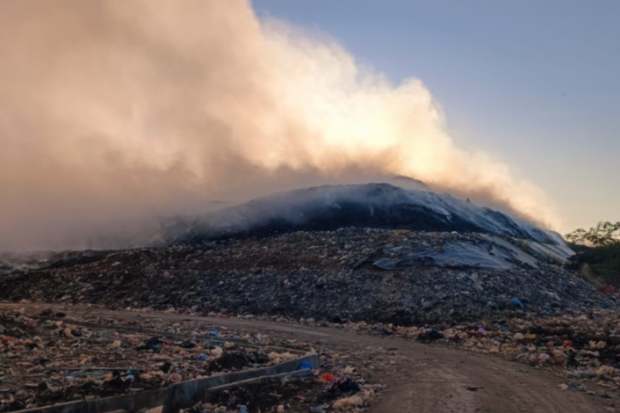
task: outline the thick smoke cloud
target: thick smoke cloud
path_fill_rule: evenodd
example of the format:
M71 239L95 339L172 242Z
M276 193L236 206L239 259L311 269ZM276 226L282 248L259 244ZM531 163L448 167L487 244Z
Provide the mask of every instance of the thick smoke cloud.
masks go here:
M491 200L539 222L556 225L553 210L539 188L514 176L506 166L483 155L460 151L445 131L443 114L419 79L408 79L395 87L379 74L361 69L340 45L312 39L278 21L258 21L249 2L241 0L98 0L8 0L0 2L0 250L101 247L145 241L157 235L158 218L179 214L196 214L221 205L218 201L235 202L274 191L321 183L376 181L378 176L406 175L450 191Z

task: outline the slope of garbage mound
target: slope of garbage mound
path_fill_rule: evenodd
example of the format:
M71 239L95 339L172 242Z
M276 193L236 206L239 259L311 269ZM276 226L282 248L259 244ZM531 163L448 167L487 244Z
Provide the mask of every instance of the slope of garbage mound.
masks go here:
M17 271L25 271L44 268L68 266L78 264L82 264L99 260L108 255L111 251L99 250L84 250L80 251L44 251L13 253L0 253L0 276L6 274Z
M596 308L618 308L617 296L600 294L592 285L560 267L558 256L539 254L550 245L478 233L434 232L353 228L344 228L334 231L293 232L270 237L223 239L158 248L127 250L108 255L99 260L81 263L75 259L63 265L6 275L0 278L0 299L71 303L101 303L113 308L145 308L237 314L278 314L293 318L311 318L339 322L363 320L370 322L392 322L400 325L473 320L524 313L551 314L579 313Z
M253 200L245 204L226 208L199 219L175 221L168 229L168 238L184 241L192 241L226 235L270 235L292 231L334 230L343 227L383 228L388 229L400 228L418 231L453 231L484 232L502 236L515 237L558 246L567 257L572 254L558 234L538 228L532 224L487 207L479 206L466 200L456 198L449 194L433 192L423 185L404 187L383 183L354 185L328 185L285 192Z

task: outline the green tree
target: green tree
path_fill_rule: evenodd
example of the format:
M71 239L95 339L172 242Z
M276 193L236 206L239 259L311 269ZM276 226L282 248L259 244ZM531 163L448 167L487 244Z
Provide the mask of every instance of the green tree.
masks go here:
M585 229L580 228L570 233L565 235L565 238L572 243L596 247L612 245L620 242L620 221L615 223L606 221L604 222L600 222L595 226L586 231Z

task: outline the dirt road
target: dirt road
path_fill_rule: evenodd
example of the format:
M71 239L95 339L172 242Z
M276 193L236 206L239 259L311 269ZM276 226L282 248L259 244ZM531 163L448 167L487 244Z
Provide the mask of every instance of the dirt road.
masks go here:
M0 307L20 308L26 306L27 311L33 311L39 306L61 308L70 316L72 312L122 317L128 319L155 317L182 321L189 319L201 321L209 325L259 332L306 341L318 347L326 347L344 354L351 354L357 361L366 364L373 379L387 386L381 398L375 401L371 413L422 413L467 412L496 413L525 412L565 413L614 412L617 401L615 394L613 399L605 399L574 389L562 391L558 386L563 382L550 372L504 360L499 357L471 353L439 346L420 344L393 337L377 337L335 329L279 323L249 319L227 319L170 314L111 311L93 308L35 304L0 304Z

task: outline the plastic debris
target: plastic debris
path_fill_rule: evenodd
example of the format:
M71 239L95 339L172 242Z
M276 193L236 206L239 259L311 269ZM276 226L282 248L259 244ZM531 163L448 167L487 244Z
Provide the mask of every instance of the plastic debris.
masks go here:
M517 306L522 309L525 309L525 307L524 305L519 298L515 297L513 299L512 297L511 303L516 306Z
M138 350L152 350L159 351L161 347L163 343L164 342L159 339L159 337L152 337L149 339L144 343L136 348Z
M359 396L355 395L347 398L344 398L340 399L333 403L332 408L335 409L342 409L352 407L358 407L363 406L364 403L362 398Z
M312 364L308 362L302 362L301 364L300 362L299 370L301 370L308 369L313 370L314 368Z
M578 370L573 372L570 374L574 377L583 378L595 378L598 376L597 373L591 370Z
M331 374L329 373L325 373L320 376L320 380L327 381L325 382L333 383L338 380Z
M347 378L342 380L338 380L332 384L332 389L336 390L342 393L349 393L353 394L357 393L361 391L359 384L349 378Z

